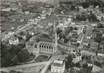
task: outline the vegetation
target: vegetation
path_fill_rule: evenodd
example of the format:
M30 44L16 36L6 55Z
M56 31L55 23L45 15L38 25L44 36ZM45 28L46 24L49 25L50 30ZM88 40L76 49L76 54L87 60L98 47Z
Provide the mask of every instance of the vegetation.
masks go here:
M35 61L37 62L48 61L49 57L44 55L39 55L36 59Z
M65 67L66 66L65 68L68 69L70 69L68 68L72 66L72 61L73 59L71 54L69 54L68 57L66 57Z
M24 44L19 44L18 46L6 44L2 42L1 45L0 49L1 51L1 65L2 67L6 67L19 64L19 63L24 62L28 59L29 59L30 55L26 49L24 51L23 47L24 49Z
M24 73L22 72L21 72L12 70L8 73Z

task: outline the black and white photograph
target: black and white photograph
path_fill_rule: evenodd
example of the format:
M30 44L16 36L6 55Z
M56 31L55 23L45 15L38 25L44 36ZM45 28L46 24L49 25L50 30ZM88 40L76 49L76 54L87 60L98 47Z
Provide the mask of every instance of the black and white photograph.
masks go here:
M104 0L0 0L0 73L104 73Z

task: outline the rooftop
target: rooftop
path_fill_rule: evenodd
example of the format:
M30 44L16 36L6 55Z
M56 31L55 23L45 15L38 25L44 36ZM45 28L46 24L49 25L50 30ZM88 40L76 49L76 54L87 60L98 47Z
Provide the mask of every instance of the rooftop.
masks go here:
M53 62L53 66L55 66L62 67L64 63L64 62L60 60L56 60Z

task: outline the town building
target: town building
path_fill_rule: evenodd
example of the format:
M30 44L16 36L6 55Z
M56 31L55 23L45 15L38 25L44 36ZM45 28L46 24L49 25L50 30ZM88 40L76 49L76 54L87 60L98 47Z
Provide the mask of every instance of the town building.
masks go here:
M70 26L78 29L77 32L78 34L82 33L85 26L83 25L77 25L77 24L73 22L73 23L70 24Z
M48 53L52 54L56 52L57 51L54 45L54 43L48 42L39 42L39 45L38 43L40 51L38 52L43 53Z
M13 36L13 38L12 36L9 40L9 44L11 45L15 45L19 44L19 39L18 38Z
M78 38L77 41L79 43L81 43L83 39L83 33L80 33Z
M85 36L83 39L83 45L88 46L89 42L90 42L90 39L87 39Z
M40 42L36 42L32 43L34 42L28 43L26 44L26 48L29 52L34 54L39 53L53 54L57 51L57 50L54 45L54 43L49 42L45 42L41 41Z
M9 12L11 9L12 8L3 8L5 9L1 9L1 11Z
M51 66L51 73L64 73L65 71L65 64L64 60L54 60Z
M98 47L98 43L92 40L90 40L90 48L96 50Z

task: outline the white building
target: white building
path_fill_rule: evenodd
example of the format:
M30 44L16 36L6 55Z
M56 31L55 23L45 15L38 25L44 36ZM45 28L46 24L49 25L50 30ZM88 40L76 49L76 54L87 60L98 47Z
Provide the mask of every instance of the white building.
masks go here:
M81 43L83 39L83 33L80 33L78 38L77 41L79 43Z
M39 53L53 54L57 51L57 50L54 45L54 43L49 42L45 42L39 41L41 42L31 42L30 44L30 42L26 44L26 48L29 52L34 54Z
M55 47L54 43L48 42L39 42L39 45L38 43L40 51L38 52L43 53L47 53L52 54L56 52L57 51Z
M1 9L1 11L5 11L8 12L12 9L10 8L3 8L5 9Z
M62 60L54 60L51 66L51 73L64 73L65 69L65 62Z
M9 40L9 44L14 45L20 44L19 43L19 39L15 37L11 37Z

